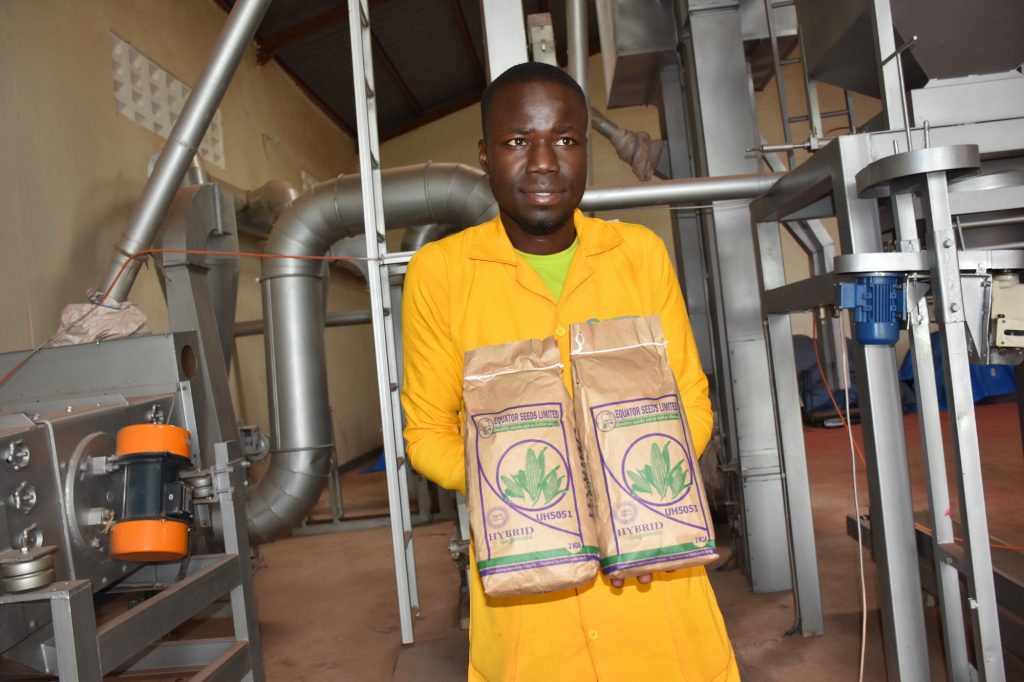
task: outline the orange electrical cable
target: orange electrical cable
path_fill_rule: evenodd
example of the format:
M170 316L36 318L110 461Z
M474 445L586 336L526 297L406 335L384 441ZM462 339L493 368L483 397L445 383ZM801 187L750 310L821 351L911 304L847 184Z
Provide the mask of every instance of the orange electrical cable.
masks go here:
M244 257L264 259L286 259L320 261L350 261L371 260L367 258L344 256L327 256L293 255L251 252L180 249L144 249L132 254L128 254L111 283L93 307L71 324L78 324L89 316L106 301L115 285L119 280L130 263L137 258L160 254L209 255ZM18 371L37 353L49 344L56 334L31 350L28 354L12 367L0 380L0 387L4 384Z
M200 255L230 256L263 259L285 259L319 261L347 261L370 260L366 258L343 256L327 256L293 255L253 252L180 249L144 249L129 255L116 274L110 285L99 300L99 305L104 302L128 266L134 259L150 255L165 254Z
M812 320L812 343L814 350L817 367L824 386L829 396L830 400L843 427L846 428L847 424L843 413L835 399L831 388L827 380L820 357L817 340L817 329ZM866 466L866 460L861 449L856 440L853 443L856 453L862 465Z

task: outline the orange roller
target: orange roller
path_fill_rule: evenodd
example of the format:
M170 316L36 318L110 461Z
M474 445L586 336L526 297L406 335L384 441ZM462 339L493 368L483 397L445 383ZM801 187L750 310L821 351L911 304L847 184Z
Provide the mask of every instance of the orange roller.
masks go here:
M116 459L124 473L124 495L118 520L111 530L110 555L116 560L148 562L177 560L187 555L191 511L187 486L180 481L179 471L190 464L190 433L185 429L172 425L147 423L127 426L120 429L116 437Z
M112 558L125 561L152 562L176 560L184 557L187 553L188 535L188 524L178 521L164 519L148 520L121 521L112 528L110 540L110 553Z
M116 454L120 456L143 453L160 453L164 452L186 458L190 458L189 432L185 429L173 425L163 424L138 424L122 428L118 431L116 439Z

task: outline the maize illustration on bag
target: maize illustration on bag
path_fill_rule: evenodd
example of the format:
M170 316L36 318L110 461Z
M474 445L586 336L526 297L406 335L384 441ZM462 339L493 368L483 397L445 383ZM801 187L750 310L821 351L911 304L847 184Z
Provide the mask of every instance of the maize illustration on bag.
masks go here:
M467 460L467 501L477 566L487 595L504 596L550 592L588 584L596 577L598 554L575 433L573 410L561 376L562 367L556 342L551 338L476 348L466 353L464 375L465 448Z
M571 357L575 393L574 398L580 442L591 483L603 573L616 578L709 563L717 558L712 524L697 458L674 376L669 367L665 341L658 316L650 316L571 325Z

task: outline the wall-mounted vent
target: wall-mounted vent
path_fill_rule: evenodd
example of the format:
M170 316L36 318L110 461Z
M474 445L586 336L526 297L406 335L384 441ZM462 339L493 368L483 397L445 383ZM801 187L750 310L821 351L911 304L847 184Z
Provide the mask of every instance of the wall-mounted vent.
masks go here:
M192 89L116 34L110 31L114 95L117 112L166 139L180 113ZM199 152L202 159L221 168L225 168L222 122L221 114L218 109L200 146Z

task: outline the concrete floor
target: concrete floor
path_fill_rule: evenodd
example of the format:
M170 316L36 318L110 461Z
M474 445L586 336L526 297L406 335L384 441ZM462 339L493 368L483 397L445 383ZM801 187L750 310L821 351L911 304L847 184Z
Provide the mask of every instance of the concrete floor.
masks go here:
M268 680L394 680L398 682L465 680L468 647L465 636L457 627L457 577L447 550L452 524L445 522L418 527L414 533L422 615L416 622L416 645L401 647L389 530L384 528L291 538L263 548L265 567L256 577ZM849 448L845 430L806 429L806 437L826 631L825 636L809 638L785 636L795 619L791 593L752 594L739 571L710 570L711 576L745 680L857 679L861 618L856 543L846 535L846 516L854 511ZM1014 402L978 407L991 534L1012 545L1024 545L1024 517L1021 513L1020 492L1024 487L1024 455ZM865 552L868 612L865 680L885 680L875 568ZM349 474L343 486L349 507L365 513L387 501L382 474ZM927 619L934 679L945 679L936 608L928 608ZM916 510L926 506L920 448L912 447L909 458ZM919 442L916 416L905 418L908 443ZM1008 661L1008 679L1024 679L1020 661ZM862 511L867 509L867 484L858 462ZM855 438L860 441L860 427L854 426Z
M261 568L254 577L267 677L272 682L364 681L443 682L466 679L468 646L465 633L458 628L458 577L448 551L452 522L441 522L417 527L414 531L421 613L415 624L416 645L401 646L389 527L296 536L261 547ZM820 637L785 636L795 620L791 593L752 594L739 570L715 570L728 559L728 549L710 574L745 681L857 679L861 616L856 543L846 535L846 517L854 511L849 447L845 431L808 428L805 432L826 632ZM991 534L1009 545L1024 545L1024 516L1021 512L1021 492L1024 488L1024 457L1015 402L977 408ZM343 479L347 515L362 516L386 511L387 500L384 474L351 472ZM865 680L886 680L878 607L876 573L868 552L865 556L868 608ZM926 508L916 416L905 417L915 510ZM936 608L926 608L933 680L945 679ZM1007 660L1007 679L1024 679L1024 667L1018 659ZM858 465L862 512L867 509L867 487L862 466ZM1024 565L1024 553L994 550L995 560L1010 558ZM190 676L177 675L163 680L187 680ZM854 426L855 440L860 440L860 426Z

